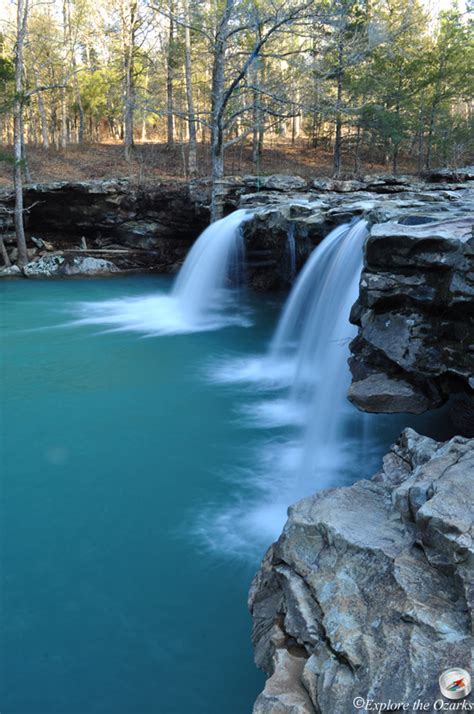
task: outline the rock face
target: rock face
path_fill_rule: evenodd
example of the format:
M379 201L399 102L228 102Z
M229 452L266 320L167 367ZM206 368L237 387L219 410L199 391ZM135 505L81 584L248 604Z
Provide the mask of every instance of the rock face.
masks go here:
M258 290L287 289L312 250L333 227L362 215L374 222L401 220L415 223L462 215L471 210L474 192L469 170L454 175L446 174L434 184L405 177L371 176L353 180L319 179L309 183L300 177L287 175L228 177L219 182L225 213L244 207L255 211L255 218L244 225L249 283ZM65 254L83 249L112 262L122 271L150 270L163 273L176 271L192 244L209 221L210 180L200 179L186 183L177 181L141 187L122 179L80 182L61 182L29 185L25 191L27 232L31 246L36 252L30 258L49 252L61 251ZM0 191L0 228L11 262L16 261L12 211L12 192Z
M407 177L371 177L363 181L338 181L320 178L308 187L289 184L286 191L270 188L279 182L268 176L266 183L258 186L246 176L240 183L226 186L228 202L233 206L244 207L255 212L254 219L245 224L244 233L247 249L248 276L252 286L260 290L287 288L291 281L289 239L294 243L293 253L298 271L314 248L335 226L363 216L373 223L394 222L415 228L430 223L437 223L470 216L474 199L474 186L468 181L463 184L410 182ZM447 236L451 229L445 228Z
M32 184L25 189L26 223L27 233L45 245L51 242L55 250L68 250L79 247L81 240L86 239L88 247L96 250L123 249L123 254L118 256L117 261L121 269L154 269L161 272L167 272L183 259L193 242L208 222L208 212L194 204L190 198L190 190L187 184L180 182L143 187L137 187L126 180L115 179L80 182L57 182L45 184ZM13 219L11 213L0 213L0 231L13 231ZM2 204L11 210L13 198L11 192L3 191L0 195L0 209ZM5 242L13 244L14 236L11 232L11 238ZM4 226L1 221L4 214Z
M451 394L459 394L474 406L474 270L474 217L414 225L403 225L393 222L373 226L366 245L365 264L361 279L359 299L351 318L359 327L358 335L351 345L353 382L349 398L362 410L374 412L421 412L444 403Z
M350 487L323 491L294 505L280 539L269 550L250 590L249 604L253 619L253 637L256 663L270 676L254 707L254 714L353 714L355 697L381 702L412 702L419 698L432 703L441 697L437 681L442 670L455 665L471 670L474 593L474 556L472 506L474 499L474 441L459 437L441 444L407 429L384 459L383 468L371 481L362 480Z

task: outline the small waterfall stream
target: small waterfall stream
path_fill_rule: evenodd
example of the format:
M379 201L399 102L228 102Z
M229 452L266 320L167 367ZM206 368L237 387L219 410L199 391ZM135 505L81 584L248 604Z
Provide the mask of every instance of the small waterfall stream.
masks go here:
M232 277L240 282L243 268L244 250L241 228L242 223L252 217L251 212L241 209L207 227L192 247L177 277L171 294L177 301L181 311L187 322L197 325L204 324L225 304L228 296L224 293Z
M288 275L290 283L293 284L296 277L296 248L295 231L295 227L293 223L290 223L288 230L287 244L288 264Z
M204 230L190 250L176 278L170 293L151 296L82 303L80 307L80 323L104 325L113 330L134 331L149 335L189 333L216 329L234 324L245 326L249 324L242 305L235 306L239 302L236 290L242 286L244 270L244 245L241 229L243 223L252 218L252 211L241 209L212 224Z

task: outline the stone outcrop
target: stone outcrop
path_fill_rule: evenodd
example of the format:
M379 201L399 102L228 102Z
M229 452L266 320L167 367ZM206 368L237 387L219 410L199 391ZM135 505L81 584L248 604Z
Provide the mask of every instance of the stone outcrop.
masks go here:
M292 506L281 537L269 550L250 590L249 604L253 619L253 637L256 664L268 674L267 684L255 703L254 714L353 714L355 697L381 702L432 702L441 698L437 680L442 670L455 665L471 670L474 593L474 559L472 505L474 501L474 441L459 437L442 444L407 429L384 459L383 468L371 481L362 480L349 487L323 491Z
M472 416L470 436L474 432L474 217L425 223L420 225L404 225L394 222L374 225L366 244L364 269L361 278L359 299L353 310L352 319L359 327L358 335L351 345L353 382L350 391L350 399L363 410L373 412L410 412L419 413L442 404L453 394L462 397L461 401L454 396L454 410L459 412L470 407Z
M221 182L222 199L226 214L242 206L254 211L255 218L244 225L250 285L259 290L287 289L294 278L292 266L299 270L312 250L332 228L355 217L365 216L374 222L436 220L440 217L461 216L472 208L474 190L466 172L460 178L429 183L404 176L369 176L351 180L317 179L309 183L300 177L287 175L228 177ZM183 260L191 245L209 221L210 179L200 179L186 183L177 181L149 186L137 186L124 179L80 182L61 182L29 185L25 192L27 234L32 258L51 252L73 253L84 249L84 240L90 256L112 261L121 271L152 270L156 272L175 272ZM11 261L15 261L15 240L12 225L12 192L0 191L0 230ZM294 240L294 262L289 250L288 235Z
M421 183L408 183L407 177L372 177L370 182L340 181L318 179L313 183L313 187L285 192L267 189L256 192L245 193L245 189L252 188L250 181L239 183L239 193L233 196L234 205L254 210L254 220L246 223L244 229L247 251L248 275L252 286L261 289L287 288L292 279L289 269L289 236L294 242L294 250L297 271L301 267L315 246L335 227L356 217L367 217L371 223L397 222L415 227L421 225L469 216L474 202L474 188L471 183L453 185L449 184L430 185Z
M74 276L89 276L104 275L118 272L118 268L110 261L99 258L87 256L65 256L61 254L55 254L38 258L28 263L23 269L23 274L29 278L44 278Z
M25 191L25 218L28 241L39 240L46 244L51 243L54 250L69 251L80 247L81 241L86 240L88 248L95 252L103 251L103 259L113 259L105 253L122 249L122 254L117 254L117 265L122 270L153 269L159 272L167 272L182 261L190 246L208 222L208 212L195 205L190 198L189 186L182 182L164 183L146 187L135 186L125 179L112 179L80 182L57 182L45 184L30 184ZM6 247L14 245L12 206L14 201L11 192L4 191L0 193L0 202L7 210L0 214L0 230L4 233Z

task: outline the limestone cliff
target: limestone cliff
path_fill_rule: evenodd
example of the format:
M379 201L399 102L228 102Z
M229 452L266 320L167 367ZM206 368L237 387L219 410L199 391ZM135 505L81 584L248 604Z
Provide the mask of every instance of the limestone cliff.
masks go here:
M253 636L256 663L270 675L255 705L254 714L353 714L355 697L379 701L412 702L418 698L431 703L440 698L438 676L445 668L456 665L471 670L472 633L474 598L474 558L472 505L474 501L474 441L459 437L440 444L408 429L385 457L382 470L371 481L361 480L352 486L320 492L290 507L288 521L278 542L270 548L252 585L249 601L254 623Z
M358 335L351 345L353 382L349 398L362 410L374 412L421 412L440 405L453 395L453 416L458 431L472 437L474 432L474 218L466 217L414 225L389 222L373 226L366 244L364 269L361 278L359 299L353 310L352 319L359 327Z

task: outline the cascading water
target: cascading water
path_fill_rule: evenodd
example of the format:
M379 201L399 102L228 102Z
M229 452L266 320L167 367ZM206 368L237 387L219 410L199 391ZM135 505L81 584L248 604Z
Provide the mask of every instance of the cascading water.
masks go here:
M330 264L333 256L350 229L350 225L344 224L331 232L319 245L313 252L304 267L287 301L270 346L269 359L276 362L284 358L297 356L305 331L312 320L312 314L319 302L322 293L323 281L320 277L324 277L325 272Z
M80 307L81 316L80 323L107 325L116 330L131 330L150 335L182 333L216 329L231 324L248 325L242 310L234 311L236 293L230 288L241 287L244 261L244 246L241 230L241 225L252 217L252 212L241 209L212 224L205 229L193 246L180 270L170 294L95 302L82 303Z
M330 485L336 473L346 462L347 451L352 449L352 457L354 457L352 433L357 435L357 444L363 445L362 433L365 416L354 409L346 399L351 380L348 364L350 342L356 334L356 327L350 324L349 317L352 306L357 299L363 259L363 246L368 233L366 221L359 221L346 232L334 254L332 260L320 282L320 298L314 305L298 351L298 361L291 399L309 400L308 423L303 440L301 462L298 468L298 479L302 487L307 477L312 482L312 474L316 475L318 488Z
M368 233L366 221L361 220L351 224L346 224L333 230L315 250L303 270L288 300L270 348L268 359L273 368L273 373L286 373L289 385L287 397L260 407L260 415L269 417L267 422L282 423L294 421L309 425L308 447L302 450L301 471L308 473L310 457L314 457L312 464L331 464L330 454L340 434L345 415L348 410L356 420L361 416L347 403L347 392L350 382L350 374L347 362L349 355L349 343L355 335L355 327L349 323L350 310L357 298L363 255L363 246ZM329 454L329 460L322 457Z
M252 508L249 504L244 511L237 509L219 524L224 529L230 522L237 523L238 532L252 533L257 541L263 536L267 541L278 533L285 519L288 505L320 488L357 476L357 463L349 463L353 455L353 436L362 432L365 417L349 404L347 397L350 375L348 364L349 344L356 331L349 321L350 310L357 297L363 258L363 246L368 233L366 220L360 220L334 229L313 252L299 276L288 299L267 355L247 370L252 382L258 381L268 393L269 385L281 389L285 383L286 391L249 407L249 413L256 423L264 427L286 427L286 434L270 441L266 450L260 454L260 467L254 475L254 484L263 493ZM239 547L243 545L233 531L230 535ZM229 379L234 379L229 369Z
M241 224L253 215L243 208L214 223L204 230L190 251L176 279L171 295L176 299L185 318L191 324L204 324L226 300L225 290L231 276L238 278L242 273L243 257L243 239L241 233Z
M267 355L239 363L234 360L218 370L216 381L247 382L252 383L252 398L244 412L249 427L259 426L267 431L266 445L259 447L247 472L238 471L238 479L241 486L240 501L222 512L205 514L199 531L211 547L227 550L237 554L258 552L278 536L285 521L289 505L321 489L350 483L359 478L372 476L388 447L407 424L419 430L425 428L423 417L363 414L350 404L346 396L350 385L349 344L357 330L349 321L350 311L357 298L363 258L363 248L368 232L367 221L360 220L334 229L313 252L299 276L288 299ZM261 398L254 399L259 388Z
M287 243L288 265L288 272L289 280L291 284L294 282L296 275L296 247L295 232L295 228L294 224L290 224L288 230Z

